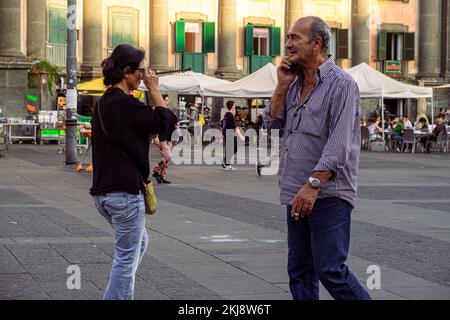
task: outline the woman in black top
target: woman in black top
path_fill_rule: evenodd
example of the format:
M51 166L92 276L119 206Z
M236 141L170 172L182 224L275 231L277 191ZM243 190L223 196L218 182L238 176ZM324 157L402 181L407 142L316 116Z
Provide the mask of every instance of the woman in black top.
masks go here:
M112 226L115 232L115 254L109 281L103 298L117 300L134 298L135 273L146 249L148 241L145 225L145 206L143 192L143 182L149 178L149 135L161 132L165 125L163 119L167 109L158 88L158 78L154 72L144 67L144 52L129 45L118 45L109 57L102 62L104 83L108 88L96 106L92 123L93 184L90 192L100 213ZM128 93L137 89L142 79L151 96L154 108L145 105Z

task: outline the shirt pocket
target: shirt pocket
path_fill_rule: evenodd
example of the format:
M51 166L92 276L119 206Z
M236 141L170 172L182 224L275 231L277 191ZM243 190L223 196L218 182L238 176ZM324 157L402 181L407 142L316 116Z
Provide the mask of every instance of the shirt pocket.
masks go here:
M326 120L323 114L307 107L302 114L302 117L299 126L298 131L307 135L318 137L323 137L325 131L326 125Z

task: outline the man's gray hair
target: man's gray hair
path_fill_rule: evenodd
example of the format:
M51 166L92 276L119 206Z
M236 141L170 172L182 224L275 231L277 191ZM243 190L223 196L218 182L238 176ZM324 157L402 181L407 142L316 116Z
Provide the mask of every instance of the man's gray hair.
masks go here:
M322 47L321 49L322 53L328 53L329 47L330 47L331 31L330 27L324 22L321 18L313 16L309 16L311 17L304 17L310 19L311 19L310 32L310 39L309 37L310 42L313 42L319 36L322 40Z

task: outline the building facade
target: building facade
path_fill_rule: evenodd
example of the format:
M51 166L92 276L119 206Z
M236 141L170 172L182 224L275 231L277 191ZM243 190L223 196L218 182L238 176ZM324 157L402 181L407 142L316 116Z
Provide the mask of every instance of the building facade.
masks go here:
M183 0L77 0L77 56L80 81L92 79L101 75L100 62L109 55L117 44L125 43L144 48L151 67L158 70L181 69L190 68L195 71L231 80L238 79L271 62L277 65L281 60L284 52L284 41L287 30L299 17L313 15L322 17L332 27L332 41L330 52L341 67L346 68L364 62L393 77L402 80L422 79L426 85L437 85L450 80L450 0ZM66 56L66 28L67 0L0 0L0 67L0 106L5 116L23 115L26 111L27 72L33 60L44 59L57 66L64 72Z

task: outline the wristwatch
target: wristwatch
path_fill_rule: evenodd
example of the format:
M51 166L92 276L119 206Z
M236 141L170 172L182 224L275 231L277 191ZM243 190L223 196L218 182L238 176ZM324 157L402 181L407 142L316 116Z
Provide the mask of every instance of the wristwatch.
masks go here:
M311 186L316 189L320 189L321 187L321 183L319 179L313 177L309 177L308 181Z

